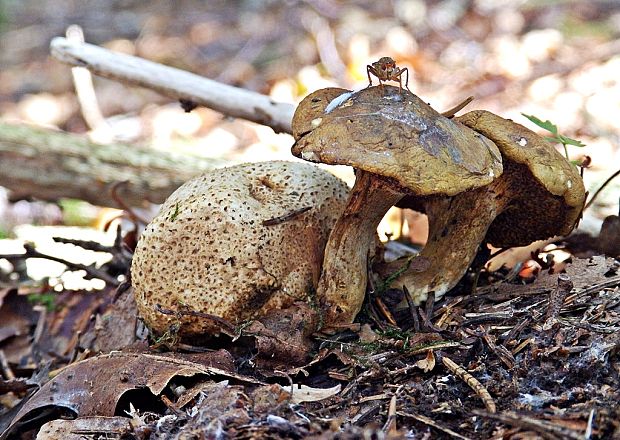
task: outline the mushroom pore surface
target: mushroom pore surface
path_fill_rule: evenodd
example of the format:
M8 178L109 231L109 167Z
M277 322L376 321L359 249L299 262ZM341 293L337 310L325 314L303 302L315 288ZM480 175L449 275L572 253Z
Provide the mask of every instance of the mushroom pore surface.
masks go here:
M132 280L140 316L157 335L168 331L173 324L179 324L179 334L184 337L216 333L220 327L216 319L209 319L208 314L223 319L234 325L263 314L274 308L285 307L298 299L305 299L318 282L323 253L329 232L343 210L348 191L346 184L326 171L308 164L285 162L263 162L229 167L208 172L185 183L169 197L141 236L132 263ZM173 313L161 313L162 308Z

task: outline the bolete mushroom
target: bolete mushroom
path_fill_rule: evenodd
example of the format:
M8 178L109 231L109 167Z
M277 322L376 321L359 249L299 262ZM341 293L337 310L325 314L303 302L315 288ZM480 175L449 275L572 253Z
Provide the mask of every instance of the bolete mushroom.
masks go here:
M318 282L324 247L330 230L343 210L348 191L346 184L328 172L308 164L275 161L240 165L210 171L185 183L166 200L159 212L140 237L132 262L132 278L139 314L153 333L164 334L174 323L179 325L178 335L185 337L218 333L221 321L207 316L221 318L233 325L262 315L275 308L286 307L297 299L305 299Z
M356 170L356 180L344 212L331 232L327 246L317 296L322 301L327 325L352 321L361 308L367 284L367 260L373 246L378 223L389 208L398 203L427 212L431 226L429 240L420 258L428 261L427 268L423 273L428 279L421 286L407 278L408 287L417 302L424 300L428 291L434 290L438 297L454 285L467 269L494 215L484 211L478 212L478 192L483 196L487 192L484 188L502 174L501 155L493 142L461 124L439 114L412 93L388 86L367 88L355 93L342 89L325 89L314 92L301 102L294 116L292 126L296 142L292 150L293 154L310 161L353 166ZM469 198L457 199L456 195L471 194ZM403 278L414 272L407 271Z
M429 242L421 254L432 262L431 267L419 273L410 270L405 272L392 283L394 287L407 286L416 302L426 299L428 292L433 291L437 299L456 284L469 266L479 244L483 242L501 248L524 246L536 241L570 233L578 222L585 200L585 191L582 179L575 166L571 164L545 139L523 126L485 110L476 110L455 118L456 123L461 123L494 142L502 153L503 173L490 184L476 190L464 192L431 205L422 201L423 208L429 216ZM414 206L419 202L412 200Z

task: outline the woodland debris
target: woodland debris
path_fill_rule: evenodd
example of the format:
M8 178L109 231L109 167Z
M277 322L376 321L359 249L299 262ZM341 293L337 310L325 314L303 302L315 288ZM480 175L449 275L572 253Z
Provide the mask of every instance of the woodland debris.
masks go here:
M185 377L198 381L212 380L218 378L244 383L259 384L257 380L213 367L209 367L193 362L171 357L146 354L117 352L85 360L68 366L42 387L20 410L14 418L10 427L0 438L4 439L10 433L24 430L31 425L62 415L70 415L74 417L97 416L113 417L125 393L146 390L149 395L158 396L176 380L183 382ZM131 400L135 403L141 399L136 396ZM43 419L41 413L48 414Z
M125 181L130 182L119 192L128 206L143 206L145 202L161 203L180 185L191 178L222 163L216 160L171 153L134 145L112 144L103 145L90 142L85 137L53 130L0 121L0 185L12 190L12 199L35 197L42 200L55 201L61 198L75 198L101 206L117 207L110 190L114 183Z

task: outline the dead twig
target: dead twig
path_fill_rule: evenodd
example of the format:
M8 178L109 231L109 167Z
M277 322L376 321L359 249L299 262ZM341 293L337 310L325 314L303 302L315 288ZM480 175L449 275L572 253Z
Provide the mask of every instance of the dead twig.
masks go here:
M380 297L377 297L373 300L375 301L375 305L380 313L381 313L386 320L389 324L396 327L398 325L395 319L390 311L386 305Z
M102 129L101 132L105 131L110 132L110 128L100 109L91 75L87 68L77 66L71 69L76 95L82 115L89 128L92 130ZM72 25L67 28L66 32L67 40L79 44L84 44L84 36L82 28L77 25Z
M388 407L387 418L386 422L382 428L382 431L386 433L396 433L397 429L396 418L396 405L397 399L396 395L393 395L390 400Z
M406 286L403 285L403 289L408 306L410 313L410 315L413 321L413 328L416 333L419 333L421 329L417 311L418 307L414 305L411 295Z
M9 260L22 260L30 258L40 258L45 259L63 264L68 267L69 270L76 271L82 270L86 272L85 278L90 279L95 278L100 279L115 287L119 285L119 281L114 277L92 266L84 265L79 263L75 263L56 257L44 254L36 250L32 244L24 243L23 246L26 252L22 254L0 255L0 257Z
M465 107L474 100L474 96L470 96L455 106L441 113L441 115L447 118L453 118L456 113L457 113Z
M492 414L477 410L471 412L476 415L495 420L508 425L535 431L546 439L555 440L567 439L572 440L583 440L583 434L566 427L555 424L548 421L535 419L524 415L513 412L504 412L500 414Z
M286 214L263 221L262 224L264 226L271 226L280 224L286 222L295 218L299 216L312 209L312 206L307 206Z
M443 364L454 374L462 380L480 397L488 411L494 414L497 410L495 402L486 388L474 377L463 368L447 357L443 355L442 360Z
M132 208L125 202L118 192L121 187L129 185L130 181L124 180L126 181L118 181L113 184L110 189L110 194L113 200L117 203L118 207L124 210L131 219L136 225L140 223L147 225L149 222L136 214Z
M225 115L244 119L271 127L277 132L291 133L291 124L294 108L293 104L275 102L268 96L214 81L189 72L156 63L137 57L114 52L91 44L70 41L65 38L58 37L53 39L50 45L52 55L59 60L70 65L83 67L95 74L128 84L145 87L156 91L175 100L184 100L208 107Z
M58 243L65 244L69 244L80 247L84 249L96 252L112 253L116 250L111 246L107 246L95 241L87 240L75 239L60 237L52 237L53 241Z
M555 323L567 296L573 288L573 284L570 278L567 274L560 274L558 277L557 287L550 292L549 302L545 317L545 322L543 325L543 330L549 330Z
M220 317L202 312L191 310L175 310L167 309L160 307L158 304L155 308L157 312L167 315L173 315L178 317L185 316L189 316L203 318L211 321L215 323L220 326L220 330L229 336L234 336L235 332L235 326L228 321Z
M515 359L513 355L505 346L501 345L497 345L495 342L495 337L486 332L485 332L482 338L489 348L500 360L508 369L512 369L516 363Z

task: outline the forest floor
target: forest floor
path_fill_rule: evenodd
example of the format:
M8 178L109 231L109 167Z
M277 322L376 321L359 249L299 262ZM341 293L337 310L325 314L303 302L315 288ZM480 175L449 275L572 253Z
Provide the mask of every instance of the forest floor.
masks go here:
M0 259L0 438L122 438L513 438L586 439L620 438L620 250L608 245L618 238L618 178L594 200L576 233L545 247L505 253L505 259L476 275L472 269L456 288L435 304L392 313L392 324L369 298L355 324L341 331L315 334L309 339L285 329L267 332L244 328L205 346L173 338L152 339L138 317L128 275L132 250L142 226L127 222L103 235L63 240L46 255L71 261L59 270L81 274L75 288L56 272L32 274L43 248L28 246L23 256ZM89 2L89 8L54 1L1 3L0 117L91 135L97 141L121 140L235 162L289 158L293 138L254 124L231 120L204 108L187 115L178 106L151 92L96 78L97 104L110 129L102 135L89 124L75 96L69 68L49 58L49 40L79 22L90 42L196 72L210 78L267 94L278 100L296 102L310 91L327 86L362 87L367 84L365 64L389 53L412 72L408 87L438 108L447 109L468 95L477 97L471 108L484 108L527 125L520 112L552 120L566 135L583 141L587 147L571 149L571 159L592 161L583 178L591 195L620 163L618 116L620 112L620 9L612 2L549 2L542 7L510 2L496 7L480 2L388 2L331 3L327 2L270 2L221 2L185 2L172 7L170 2ZM14 200L0 187L0 254L14 254L15 243L35 242L48 225L74 225L77 205L80 223L105 224L121 211L83 206L77 202L50 203ZM62 253L60 247L82 248L108 259L94 261ZM617 231L599 238L600 225L606 217ZM389 307L400 300L396 291L387 291L382 301ZM415 232L398 240L408 245Z

